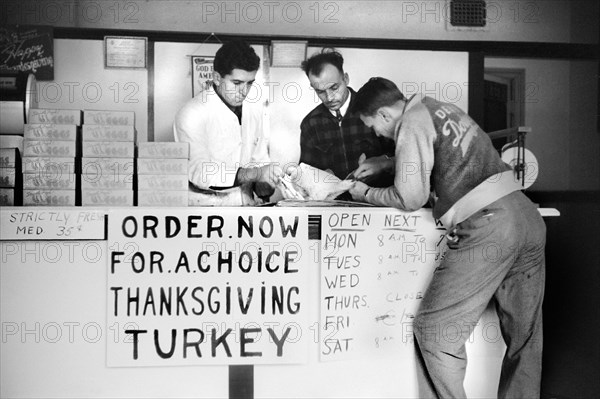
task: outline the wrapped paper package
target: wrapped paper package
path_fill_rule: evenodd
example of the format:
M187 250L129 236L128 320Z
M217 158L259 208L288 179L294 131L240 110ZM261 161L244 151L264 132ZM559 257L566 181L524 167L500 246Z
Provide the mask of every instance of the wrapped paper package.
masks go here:
M341 180L333 174L303 163L301 163L296 170L290 175L286 175L282 180L280 188L285 197L289 199L318 201L325 200L332 200L350 189L354 182L349 180Z

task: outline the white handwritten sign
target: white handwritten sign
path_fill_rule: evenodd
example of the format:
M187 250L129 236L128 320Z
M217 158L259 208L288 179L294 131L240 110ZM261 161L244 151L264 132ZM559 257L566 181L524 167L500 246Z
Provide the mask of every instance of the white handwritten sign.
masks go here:
M0 226L0 240L103 240L105 236L105 212L101 211L57 207L36 209L29 207L24 208L12 207L0 210L0 218L2 222Z
M412 320L435 268L439 263L445 250L445 229L433 220L430 212L422 211L406 213L387 208L378 210L341 210L325 212L322 219L321 268L321 360L357 358L362 355L412 349Z
M308 335L302 328L307 322L308 234L307 221L289 209L241 209L197 208L168 210L146 208L142 209L116 209L109 212L107 315L108 329L121 328L118 338L108 340L107 359L109 367L219 364L301 363L307 361Z

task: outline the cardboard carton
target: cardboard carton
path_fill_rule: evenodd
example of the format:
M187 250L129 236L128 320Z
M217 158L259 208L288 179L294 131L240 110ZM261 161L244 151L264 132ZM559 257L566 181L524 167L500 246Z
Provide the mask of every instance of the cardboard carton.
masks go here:
M82 128L82 141L107 141L130 142L135 142L136 136L136 132L134 126L106 125L98 125L84 124Z
M187 190L189 185L187 174L179 175L160 175L142 174L138 176L138 190Z
M24 124L24 138L34 140L54 140L75 141L77 138L77 125L43 124Z
M141 143L138 143L138 158L172 158L189 159L189 143L185 142L145 142Z
M84 117L83 115L84 124L97 125L122 125L135 126L135 113L131 111L122 111L100 110L84 110Z
M131 190L121 190L99 189L82 189L82 206L133 206L133 195L135 193Z
M76 190L64 190L42 189L23 189L23 206L74 206L76 199Z
M138 206L161 206L183 207L188 206L188 190L181 191L167 190L140 190L138 193Z
M76 157L76 141L50 140L34 140L26 139L24 142L24 147L23 156L42 156L65 157Z
M33 108L29 110L27 122L29 123L58 124L64 124L81 125L81 110L67 109L41 109Z
M159 174L170 175L187 175L188 171L188 159L168 159L146 158L137 158L137 175L147 174L151 174L155 175Z
M102 141L88 141L82 143L82 156L87 157L121 158L134 158L134 142Z

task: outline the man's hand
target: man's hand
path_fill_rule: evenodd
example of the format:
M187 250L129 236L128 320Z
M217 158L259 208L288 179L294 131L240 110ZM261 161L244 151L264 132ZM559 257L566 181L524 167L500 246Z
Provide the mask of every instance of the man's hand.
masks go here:
M394 167L394 158L387 157L384 155L380 155L382 156L372 157L364 160L359 159L359 166L353 173L355 179L361 181L366 181L377 176L378 175L385 172L392 172ZM361 157L363 158L364 153Z
M236 184L239 185L250 183L254 183L254 190L259 197L266 198L270 197L274 192L279 180L283 176L283 172L280 166L276 164L268 164L260 167L242 168L238 169L238 172L236 176Z
M362 182L358 181L354 183L354 184L349 190L350 194L351 194L353 199L356 201L368 202L366 198L366 193L369 188L371 188L366 184Z
M268 185L273 188L275 188L279 182L279 180L284 174L282 168L277 164L274 163L272 164L265 165L259 168L260 169L259 178L256 182L264 183Z

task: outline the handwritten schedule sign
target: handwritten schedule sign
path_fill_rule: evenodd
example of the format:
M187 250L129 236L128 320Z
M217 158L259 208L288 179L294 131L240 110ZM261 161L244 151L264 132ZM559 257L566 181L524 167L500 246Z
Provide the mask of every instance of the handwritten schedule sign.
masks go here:
M391 209L371 210L342 210L324 212L322 219L321 264L321 361L354 358L365 355L405 349L412 347L412 320L435 268L439 263L446 247L444 228L433 220L430 212L420 211L412 213L405 213Z
M141 209L116 209L109 212L107 311L108 328L121 330L122 338L108 341L107 356L108 366L169 366L174 365L299 363L307 361L308 335L303 329L308 323L307 297L308 231L307 220L290 209L242 209L238 212L224 211L217 208L195 208L170 210L145 208Z
M0 218L2 222L0 226L1 240L103 240L105 236L105 212L93 210L53 207L44 208L20 207L11 207L0 210Z

